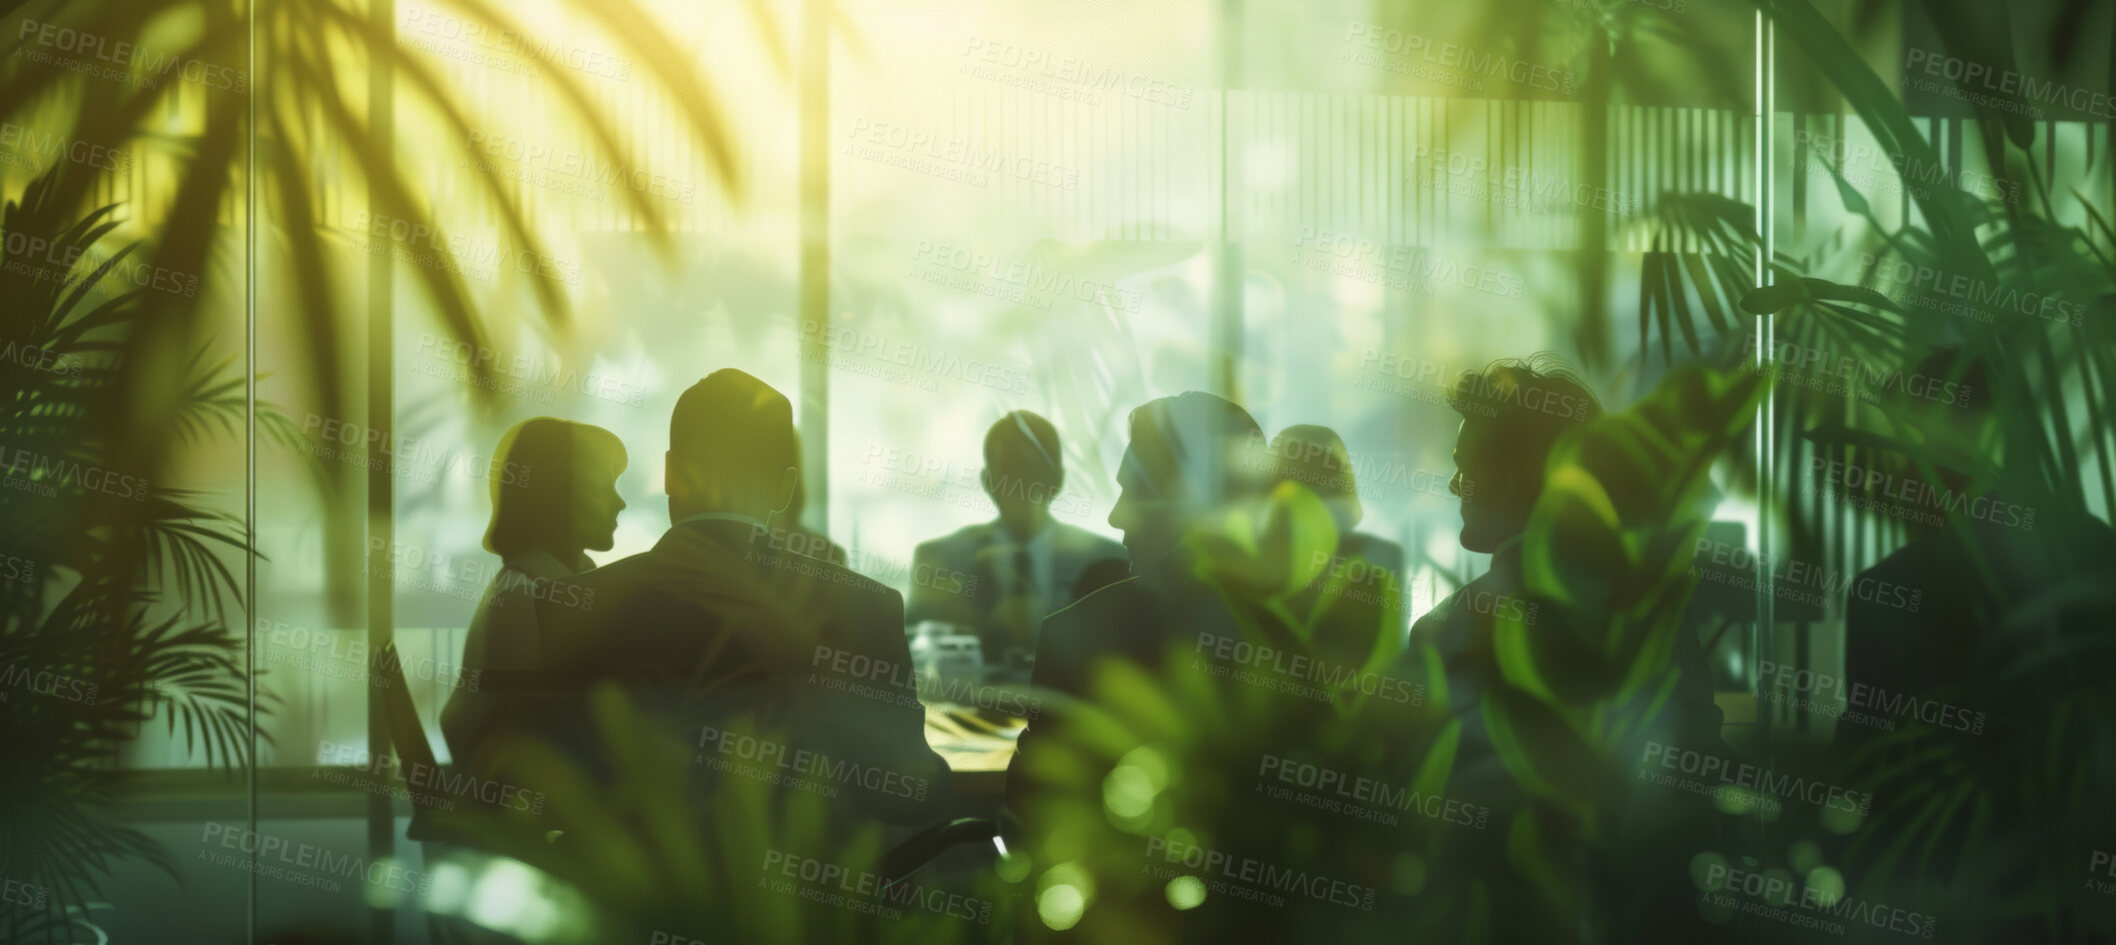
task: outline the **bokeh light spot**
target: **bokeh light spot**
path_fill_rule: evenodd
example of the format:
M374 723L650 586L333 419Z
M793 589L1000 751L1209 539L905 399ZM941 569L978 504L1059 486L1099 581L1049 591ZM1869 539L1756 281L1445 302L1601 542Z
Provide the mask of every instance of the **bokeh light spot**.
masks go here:
M1206 887L1202 880L1194 876L1178 876L1167 883L1165 891L1169 903L1178 910L1186 910L1194 908L1203 903L1206 897Z

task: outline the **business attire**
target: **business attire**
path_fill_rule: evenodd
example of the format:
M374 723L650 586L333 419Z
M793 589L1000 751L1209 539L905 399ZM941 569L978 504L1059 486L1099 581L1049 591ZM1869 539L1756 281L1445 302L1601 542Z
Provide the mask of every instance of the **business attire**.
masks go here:
M502 568L483 593L468 628L461 660L462 680L440 713L442 733L454 763L473 768L491 763L483 756L502 742L511 724L506 680L538 665L542 639L535 606L539 582L549 583L570 578L589 567L585 556L571 568L543 550L502 557Z
M1494 681L1498 668L1492 652L1491 632L1496 610L1512 607L1509 602L1519 600L1525 585L1522 570L1522 535L1504 541L1493 553L1488 570L1446 597L1413 623L1410 634L1411 657L1422 647L1430 647L1440 662L1448 684L1450 707L1457 711L1474 710L1484 690Z
M1076 698L1088 698L1095 668L1102 660L1125 661L1150 673L1162 670L1173 648L1191 649L1200 634L1243 637L1238 619L1228 600L1214 587L1198 579L1179 561L1180 553L1138 575L1118 581L1045 618L1039 639L1032 683L1037 689ZM1017 767L1040 733L1040 726L1031 720L1014 759Z
M1070 770L1056 760L1076 752L1112 761L1159 737L1151 724L1135 729L1126 705L1098 700L1097 674L1118 664L1139 673L1180 707L1204 709L1206 715L1185 721L1198 729L1185 748L1196 751L1183 776L1193 785L1217 785L1186 798L1219 808L1242 838L1216 850L1239 859L1275 846L1249 829L1284 817L1287 802L1263 796L1258 758L1301 754L1312 748L1314 736L1348 711L1347 691L1356 687L1385 717L1406 714L1415 702L1414 683L1388 673L1392 665L1329 652L1330 639L1374 638L1378 628L1393 625L1394 581L1385 577L1325 598L1321 579L1285 598L1232 581L1217 583L1183 550L1046 617L1039 636L1032 686L1044 699L1043 710L1022 730L1007 773L1004 827L1010 846L1033 849L1059 825L1041 819L1054 798L1080 802L1083 790L1099 801L1104 770ZM1152 906L1165 894L1155 885L1118 914L1144 918L1144 927L1117 929L1096 909L1064 935L1024 929L1023 940L1060 939L1091 942L1134 933L1143 940L1185 940L1206 928L1247 941L1299 941L1293 911L1229 896L1211 896L1197 909L1181 913ZM1357 848L1382 829L1355 819L1323 817L1309 836L1331 851ZM1348 912L1339 917L1349 941L1381 932L1393 906L1385 902L1374 913ZM1361 769L1395 783L1411 782L1401 758L1368 757L1372 766ZM1283 617L1290 612L1300 619L1315 615L1314 636L1304 641ZM1117 716L1116 727L1079 711L1085 703ZM1228 716L1214 707L1239 708L1242 730L1227 732ZM1205 704L1192 702L1208 689L1214 693Z
M899 593L836 564L792 550L761 522L733 515L705 514L677 522L652 549L581 576L578 595L538 602L545 635L545 686L566 697L542 722L556 742L595 762L593 739L584 735L581 695L598 682L611 682L700 751L701 764L693 768L694 792L716 782L719 761L770 767L843 800L832 807L852 826L875 819L899 825L936 817L946 786L947 766L924 740L924 708L916 701ZM758 745L744 737L774 743L773 755L760 760L730 747Z
M1490 739L1482 704L1483 695L1502 682L1491 635L1496 615L1504 610L1526 617L1526 604L1516 604L1524 588L1521 536L1514 536L1493 552L1488 570L1443 599L1411 625L1409 644L1399 661L1397 672L1408 678L1428 679L1428 660L1436 660L1445 682L1448 713L1462 723L1447 791L1450 796L1467 797L1493 809L1493 820L1503 827L1527 802ZM1505 851L1488 837L1478 836L1466 855L1490 868Z
M1517 727L1540 724L1545 710L1529 708L1536 698L1511 689L1504 680L1495 644L1494 627L1504 619L1524 625L1527 635L1597 632L1608 624L1594 618L1568 626L1562 615L1527 597L1523 536L1514 536L1494 550L1488 571L1457 590L1416 621L1399 672L1422 679L1430 660L1437 660L1447 685L1449 713L1462 724L1447 792L1490 808L1491 830L1471 835L1462 858L1476 874L1501 877L1510 873L1508 845L1515 819L1532 812L1539 803L1507 767L1491 735L1486 712L1489 699L1501 699L1523 712L1510 715ZM1640 759L1649 741L1667 742L1734 762L1739 760L1719 736L1721 717L1694 632L1677 639L1668 660L1680 671L1672 695L1653 726L1633 726L1610 752L1617 759ZM1685 858L1695 849L1669 837L1712 838L1719 825L1707 800L1672 790L1640 788L1609 813L1610 830L1659 855L1680 846ZM1550 936L1538 896L1524 883L1501 883L1490 889L1493 940L1538 940ZM1627 873L1627 893L1641 902L1689 902L1696 891L1681 880L1681 863L1656 859ZM1646 910L1658 940L1696 940L1695 912L1673 907ZM1649 686L1624 707L1630 713L1642 713L1661 693ZM1584 647L1600 641L1580 639L1563 642Z
M1393 573L1364 570L1383 567L1362 557L1372 546L1352 542L1340 548L1340 558L1358 561L1363 575L1353 586L1337 586L1334 598L1326 596L1330 576L1327 572L1292 597L1291 613L1316 615L1314 637L1305 644L1294 637L1263 601L1252 601L1202 578L1189 552L1179 551L1143 569L1141 573L1109 584L1045 618L1038 638L1032 686L1040 692L1071 699L1089 699L1097 668L1109 661L1124 662L1157 678L1172 670L1169 659L1187 660L1199 653L1217 650L1219 642L1240 640L1319 660L1317 676L1339 678L1348 673L1388 676L1391 688L1381 699L1409 702L1408 681L1423 677L1394 674L1391 661L1371 658L1377 647L1389 657L1395 656L1402 612ZM1031 720L1019 738L1006 780L1009 808L1018 813L1030 787L1027 775L1038 746L1062 720L1064 712L1052 711ZM1292 696L1285 702L1290 708L1305 705L1304 697ZM1223 685L1234 685L1225 674L1215 674Z
M1026 655L1037 652L1037 627L1046 616L1070 605L1093 587L1082 587L1081 576L1099 562L1123 561L1127 554L1120 544L1076 527L1054 521L1024 542L995 521L968 526L949 535L920 544L913 555L913 584L906 615L910 624L933 620L966 626L979 638L985 661L1004 664L1010 650Z
M1173 647L1190 647L1199 634L1240 637L1239 625L1224 596L1192 575L1177 554L1139 574L1108 585L1044 619L1031 682L1036 691L1064 699L1088 699L1094 671L1104 660L1125 662L1152 673L1162 669ZM1006 788L1010 808L1018 814L1030 783L1026 775L1039 743L1058 725L1062 704L1031 719L1021 734L1009 765Z
M2067 581L2106 582L2106 564L2116 557L2116 531L2092 517L2038 530L1969 516L1963 522L1974 550L1950 526L1920 534L1857 576L1846 590L1845 690L1861 684L1874 702L1850 708L1883 717L1907 698L1948 702L1962 714L1974 714L1977 693L1995 668L2006 666L2013 655L2105 618L2087 601L2066 596ZM1883 733L1878 727L1840 722L1833 741L1853 747ZM1980 724L1952 713L1940 725L1959 728ZM1995 509L2008 506L2004 497L1986 494ZM1896 718L1897 729L1909 724L1906 718Z
M1944 529L1921 533L1855 578L1846 592L1844 694L1856 693L1847 708L1888 724L1839 719L1831 742L1843 759L1859 759L1862 775L1891 771L1875 788L1876 796L1891 796L1905 785L1975 788L1977 796L2010 806L2033 779L2024 769L2045 762L2035 751L2053 723L2046 713L2019 708L2032 692L2064 694L2104 690L2105 662L2074 647L2112 625L2108 597L2093 593L2116 579L2116 531L2093 517L2018 524L1996 514L1948 522ZM1991 859L1991 846L1969 847L1975 833L1957 826L1924 837L1920 876L1950 876ZM1991 927L1989 941L2025 941L2045 933L2038 914ZM1873 743L1923 723L1940 736L1884 746ZM1901 878L1876 894L1905 898L1915 894ZM2004 498L1986 493L1993 512L2010 508ZM1766 680L1763 685L1794 692L1780 680Z
M1504 616L1526 624L1531 634L1539 632L1538 619L1546 616L1541 603L1526 598L1522 535L1504 541L1493 553L1488 571L1448 596L1413 624L1407 659L1420 659L1422 647L1430 646L1446 674L1451 709L1466 715L1463 748L1488 749L1479 703L1483 695L1500 682L1500 670L1493 644L1493 626ZM1722 715L1715 701L1704 655L1693 634L1677 640L1668 659L1680 671L1671 705L1670 734L1716 743Z
M1020 734L1006 775L1003 834L1010 848L1036 849L1036 841L1053 827L1037 819L1039 792L1078 796L1079 788L1061 779L1047 783L1033 777L1041 758L1050 752L1064 753L1074 718L1073 700L1091 700L1095 674L1104 666L1119 662L1143 671L1149 679L1163 679L1183 666L1168 662L1195 648L1197 639L1250 639L1227 596L1198 578L1179 552L1137 574L1102 588L1043 620L1031 682L1044 699L1043 709ZM1091 909L1079 925L1064 933L1052 933L1027 918L1019 932L1022 941L1097 941L1115 935L1099 911ZM1217 918L1193 913L1181 924L1124 930L1145 940L1174 940L1182 928L1196 929L1199 920L1220 927ZM1130 746L1111 743L1114 732L1089 729L1094 754L1122 755ZM1276 930L1253 922L1244 923L1254 941L1276 941ZM1248 904L1212 896L1206 911L1217 913L1225 907L1248 908ZM1103 772L1094 771L1087 783L1100 785ZM1154 913L1157 922L1175 922L1175 916ZM1140 915L1136 902L1126 912ZM1148 899L1160 898L1156 888Z
M1885 700L1907 697L1945 701L1950 691L1966 684L1978 659L1985 628L1997 624L1999 600L1992 597L1951 534L1917 537L1860 574L1846 587L1845 692L1858 683ZM1884 730L1871 724L1839 721L1832 740L1839 746L1859 746L1881 735ZM1850 710L1882 719L1888 714L1872 705L1849 705ZM1801 695L1773 678L1761 681L1766 690Z

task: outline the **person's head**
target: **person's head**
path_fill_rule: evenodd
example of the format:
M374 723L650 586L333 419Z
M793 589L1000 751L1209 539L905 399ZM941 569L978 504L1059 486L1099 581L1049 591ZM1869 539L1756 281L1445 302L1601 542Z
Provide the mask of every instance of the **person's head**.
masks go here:
M1263 438L1259 426L1241 406L1210 394L1194 391L1150 401L1129 414L1129 443L1117 477L1120 493L1107 522L1123 533L1132 571L1138 573L1174 551L1187 531L1212 519L1232 503L1256 496L1263 484L1255 473L1258 464L1244 455Z
M1049 505L1065 482L1058 435L1050 421L1029 411L1013 411L989 428L983 444L984 469L980 480L997 509L1001 525L1018 538L1029 538L1041 530L1049 518Z
M765 522L791 508L799 481L799 449L790 402L773 388L741 370L722 368L693 385L680 396L673 411L665 471L672 521L707 512L740 514Z
M1334 523L1340 534L1349 533L1364 517L1348 452L1341 438L1330 428L1318 425L1294 425L1282 430L1268 446L1280 480L1300 483L1315 492L1330 509Z
M1460 539L1464 549L1487 554L1526 530L1530 512L1543 487L1545 462L1562 433L1600 417L1600 404L1582 381L1552 356L1539 354L1527 359L1501 359L1479 372L1465 372L1448 391L1448 405L1463 417L1454 454L1456 469L1448 488L1461 499L1463 523Z
M504 559L537 550L547 551L567 566L577 565L583 550L609 550L613 545L618 513L626 506L616 490L616 479L628 464L625 448L614 434L600 427L549 417L535 417L516 424L503 435L492 457L490 477L493 511L483 546Z

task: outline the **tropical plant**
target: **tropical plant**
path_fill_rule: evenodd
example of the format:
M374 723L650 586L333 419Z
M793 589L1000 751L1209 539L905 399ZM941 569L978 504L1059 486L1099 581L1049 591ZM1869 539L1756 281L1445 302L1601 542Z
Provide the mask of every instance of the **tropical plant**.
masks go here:
M76 121L64 131L73 139L117 148L135 143L185 160L167 215L153 224L166 238L153 242L153 263L173 273L207 273L224 236L240 235L242 216L220 213L245 180L243 169L253 147L257 156L254 199L267 201L283 244L288 283L298 288L299 346L309 360L289 366L332 416L347 397L346 362L331 353L354 349L350 328L361 323L341 288L354 277L329 266L323 204L347 196L342 182L315 174L325 154L348 156L379 212L427 234L444 264L416 268L420 286L454 339L477 344L486 334L446 235L452 230L414 186L396 152L395 116L431 113L456 140L473 140L476 130L462 91L426 57L398 43L398 24L377 18L394 8L335 0L240 3L229 0L152 0L148 3L97 1L64 5L15 2L38 25L64 27L112 48L123 42L138 50L125 81L92 81L64 68L17 67L0 86L0 115L24 115L56 98L68 100ZM639 72L665 90L685 132L701 146L722 188L736 192L742 181L729 127L715 96L688 55L634 2L573 3L642 66ZM582 74L553 68L543 77L563 116L587 128L596 159L621 167L639 166ZM525 56L540 33L516 11L480 0L447 0L419 16L447 17L478 35L519 38ZM491 197L508 239L533 255L547 249L501 170L477 165L474 183ZM647 238L666 249L671 225L666 211L639 189L625 188L622 194ZM201 120L194 130L174 135L150 132L148 120L157 110L196 101ZM785 43L765 3L744 3L776 63L786 66ZM551 280L529 280L554 327L565 327L569 301ZM88 192L88 178L62 182L53 199L71 207ZM33 29L16 35L9 53L34 51L43 33ZM369 103L377 88L410 93L382 108ZM197 300L156 300L171 311L188 312ZM487 380L489 365L473 366Z
M2063 505L2044 514L2070 522L2087 513L2083 463L2096 457L2103 507L2116 507L2116 468L2108 460L2115 440L2106 403L2116 357L2107 332L2116 282L2107 212L2082 192L2054 193L2041 167L2059 143L2035 139L2034 124L1988 106L1977 127L1983 165L1998 179L1990 186L1964 184L1962 161L1944 162L1912 116L1844 36L1805 2L1760 2L1796 56L1783 69L1826 76L1897 171L1902 208L1877 207L1841 170L1855 139L1827 115L1822 133L1805 134L1805 115L1796 124L1793 171L1824 170L1844 205L1844 226L1816 240L1806 257L1782 252L1770 262L1774 285L1758 292L1750 265L1762 251L1751 206L1709 194L1665 194L1649 224L1657 248L1642 259L1639 335L1642 352L1657 332L1663 360L1674 364L1677 334L1688 354L1732 365L1756 361L1750 315L1775 315L1773 343L1781 350L1854 366L1845 379L1856 393L1808 384L1780 384L1774 406L1778 481L1791 482L1818 457L1843 460L1879 443L1836 435L1838 428L1896 436L1886 409L1870 398L1935 346L1958 344L1995 367L1992 392L2005 429L2040 434L2007 438L2008 456L1993 459L2018 494L2049 495ZM2005 71L2017 69L2003 20L1949 3L1932 7L1931 21L1948 50ZM1903 280L1876 277L1897 269L1966 280L1983 299L1959 313L1898 291ZM1810 491L1782 495L1796 555L1814 548L1827 524ZM2060 316L2025 314L1989 299L2061 299ZM1803 371L1771 351L1761 355L1776 370Z
M107 823L95 811L119 773L111 762L142 724L159 714L212 766L238 768L251 758L249 682L240 671L241 636L223 622L246 605L227 557L252 553L240 518L212 508L207 496L166 486L181 448L246 429L249 379L213 358L217 301L243 298L277 260L300 303L280 310L292 314L300 359L284 367L323 414L343 417L353 389L352 276L328 262L333 235L322 208L349 195L332 162L346 156L375 211L432 235L441 261L414 274L452 339L477 344L489 331L465 287L442 221L400 165L395 134L398 110L432 119L463 140L473 135L463 92L424 57L399 46L389 4L304 0L265 4L219 0L68 3L4 0L0 9L32 28L11 32L0 115L39 134L132 154L124 169L174 167L152 188L133 175L143 239L84 276L69 277L67 264L114 228L107 206L74 223L104 180L90 174L49 174L9 208L8 341L21 358L1 366L11 399L0 442L25 461L0 509L36 579L5 588L8 671L72 681L92 696L71 700L14 695L3 865L7 876L51 888L52 916L29 918L46 935L81 917L98 875L127 855L169 864L142 834ZM692 61L635 3L577 3L662 88L725 190L739 189L731 131ZM581 76L553 69L545 88L589 134L594 158L624 168L638 165ZM504 173L478 164L471 180L489 194L508 238L532 255L544 251ZM518 11L478 0L451 0L435 10L492 35L535 37ZM190 281L186 291L133 291L99 302L91 293L108 275L139 270ZM643 192L623 192L647 236L666 246L670 220ZM128 52L86 74L58 35ZM549 280L530 280L551 325L563 331L568 298ZM776 62L787 63L777 28L761 1L746 4ZM82 470L110 472L134 491L120 498L82 484ZM292 442L290 427L266 410L250 434ZM327 489L341 488L351 466L318 465ZM228 260L246 237L281 251ZM15 258L16 237L38 240L34 258Z
M487 318L465 283L466 255L504 250L517 264L554 265L547 235L533 226L512 165L467 161L468 198L497 222L497 237L457 242L462 224L418 185L408 155L412 139L474 142L495 118L477 107L474 88L398 35L405 25L449 23L463 35L490 38L454 52L473 58L507 57L513 69L543 59L538 90L551 101L540 120L583 129L583 159L628 173L646 166L609 114L596 77L552 64L569 51L535 12L480 0L443 0L416 7L341 0L179 0L58 2L0 2L32 29L11 31L0 92L0 116L40 134L126 153L150 271L198 281L199 292L148 294L128 362L137 394L113 422L129 432L111 439L129 468L166 469L174 420L161 393L181 381L187 360L239 302L253 302L256 322L287 331L289 356L274 375L303 386L286 396L325 417L356 419L362 367L375 362L367 309L351 289L400 270L435 313L447 340L482 347L501 325ZM732 199L743 193L733 130L692 55L634 0L577 0L565 7L608 34L610 55L669 106L682 140ZM359 502L365 486L353 463L316 466L324 496L327 592L335 608L349 611L357 598ZM638 232L663 251L670 249L671 212L637 187L619 193ZM546 330L564 340L571 331L568 294L556 278L523 279ZM771 63L788 68L785 41L766 3L743 3ZM92 175L72 175L56 184L55 204L79 208L96 183ZM472 360L467 392L488 404L497 389L489 361ZM74 42L127 51L116 64L81 56ZM410 250L419 266L389 265L398 249ZM348 228L367 252L344 255Z
M1111 657L1095 668L1087 698L1043 692L1048 736L1009 773L1024 782L1021 813L1035 827L1000 869L1022 903L1025 934L1044 927L1111 942L1365 940L1374 936L1465 928L1473 922L1475 877L1450 868L1451 856L1487 828L1457 802L1447 820L1428 814L1424 799L1445 800L1461 722L1447 717L1445 683L1439 676L1405 679L1392 629L1402 625L1401 593L1393 578L1356 580L1380 573L1337 557L1339 537L1326 504L1307 485L1288 481L1255 506L1232 509L1213 528L1190 534L1166 583L1173 612L1197 621L1153 667ZM1306 782L1266 776L1271 771L1327 772L1379 786L1389 799L1332 810L1339 797ZM1258 656L1230 658L1197 641L1222 639ZM1329 646L1328 634L1346 628L1372 646ZM1241 864L1254 864L1272 878L1246 874Z
M1496 615L1492 643L1505 684L1487 691L1482 704L1499 754L1532 802L1515 817L1511 866L1535 889L1547 931L1584 941L1666 941L1674 933L1694 936L1699 914L1685 864L1725 830L1714 809L1672 788L1651 783L1645 760L1673 747L1724 754L1715 725L1719 713L1690 718L1675 696L1682 675L1674 657L1697 576L1691 561L1712 512L1710 471L1752 425L1766 387L1758 376L1688 369L1668 377L1645 401L1569 433L1553 449L1523 545L1524 597L1539 605L1531 621L1508 611Z
M243 589L226 559L248 552L240 520L215 507L210 495L171 486L147 471L115 464L109 444L132 371L126 345L142 317L144 288L108 291L135 262L131 245L96 262L96 244L116 225L110 205L75 220L53 173L33 181L0 221L9 251L0 279L7 356L0 366L0 436L6 488L0 490L0 527L7 535L10 578L0 590L0 660L8 738L0 786L0 874L46 889L48 910L0 912L0 936L18 941L71 939L82 932L99 880L119 858L139 857L170 871L173 863L144 833L111 822L104 814L123 748L157 718L206 764L232 772L250 759L250 695L241 634L227 620L243 612ZM246 416L241 380L222 365L193 359L171 397L176 436L200 444L241 438ZM267 411L258 418L265 435L292 436L284 421Z
M1229 672L1185 641L1154 671L1110 660L1087 701L1053 700L1061 736L1017 774L1037 785L1029 803L1040 835L1011 867L1023 901L1050 927L1094 928L1097 940L1358 940L1365 935L1494 942L1532 930L1555 940L1627 941L1700 922L1684 862L1713 843L1710 811L1669 819L1681 800L1634 782L1640 740L1670 730L1671 653L1694 578L1687 565L1707 512L1708 470L1753 420L1761 379L1684 371L1631 410L1599 420L1561 443L1550 463L1553 487L1537 505L1527 540L1527 591L1538 615L1501 619L1494 633L1506 682L1481 703L1499 757L1461 754L1466 718L1450 712L1449 681L1429 649L1398 658L1385 646L1343 672L1302 673L1306 684L1281 692L1285 666L1330 666L1314 646L1335 605L1379 591L1378 625L1401 627L1396 587L1347 588L1344 569L1319 567L1338 537L1320 500L1298 483L1281 483L1263 509L1235 513L1217 533L1194 536L1192 577L1213 592L1246 642L1277 654ZM1266 875L1321 876L1359 893L1343 903L1272 888L1185 854L1193 849L1224 862L1260 864ZM1406 682L1417 700L1374 698L1374 677ZM1288 766L1314 775L1285 785L1261 773ZM1504 790L1489 776L1500 761L1517 787ZM1355 781L1376 789L1353 803L1344 792ZM1335 775L1339 790L1314 790L1320 777ZM1653 883L1669 895L1648 899L1638 890Z
M1870 818L1802 836L1797 826L1778 824L1778 849L1850 831L1830 883L1873 900L1945 905L1954 934L2059 941L2108 930L2106 912L2080 897L2081 837L2108 835L2107 818L2079 792L2110 777L2106 733L2071 721L2107 710L2107 653L2116 643L2108 578L2116 569L2107 527L2094 513L2116 508L2116 433L2107 401L2116 372L2116 232L2109 227L2109 191L2085 174L2068 190L2050 177L2077 145L1988 96L1975 96L1977 118L1961 122L1969 146L1941 159L1945 118L1929 134L1846 33L1804 0L1757 0L1789 54L1780 71L1821 77L1855 116L1795 114L1794 173L1828 183L1843 207L1836 227L1771 259L1772 284L1758 289L1748 264L1764 250L1748 206L1695 194L1664 198L1654 224L1668 238L1643 261L1640 346L1657 330L1663 359L1676 361L1675 334L1690 357L1756 365L1787 376L1773 402L1775 457L1766 486L1772 523L1788 529L1778 560L1828 561L1840 573L1855 573L1914 533L1871 486L1820 490L1805 474L1837 463L1936 483L1943 468L1961 475L1947 494L2004 497L2031 510L2028 528L1997 538L1955 513L1935 530L1969 563L1963 577L1994 613L1976 647L1977 683L1915 696L1973 706L1992 720L1979 738L1915 721L1861 749L1845 769L1880 800ZM1941 53L2008 75L2059 71L2078 50L2079 8L2070 9L2027 66L2016 58L2014 28L2001 9L1946 2L1904 9L1930 27ZM1901 407L1901 386L1925 354L1944 347L1984 369L1991 420L1934 430ZM1855 147L1888 156L1879 176L1851 173ZM1754 351L1751 316L1771 316L1772 350ZM2088 124L2086 134L2106 138L2110 126Z
M799 778L758 770L742 777L700 778L699 767L712 761L607 685L591 693L587 713L605 750L600 774L541 740L524 740L508 765L508 778L538 786L542 803L497 811L452 811L438 819L488 853L525 865L559 885L568 901L586 906L543 929L489 928L519 917L493 910L476 917L491 930L540 942L581 943L662 939L705 941L967 943L993 940L1008 918L999 880L988 872L967 883L936 885L930 874L887 887L881 879L882 835L874 825L846 832L831 799L810 789L790 789Z

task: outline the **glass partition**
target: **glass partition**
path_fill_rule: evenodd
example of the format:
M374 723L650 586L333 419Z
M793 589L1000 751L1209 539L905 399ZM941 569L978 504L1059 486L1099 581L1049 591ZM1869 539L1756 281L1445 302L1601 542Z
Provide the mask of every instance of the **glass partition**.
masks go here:
M1486 6L1188 0L1151 4L377 0L8 4L0 115L10 404L0 436L9 779L0 938L25 941L994 941L1062 932L1099 941L1358 940L1385 932L1457 940L1778 940L1812 934L2069 942L2109 934L2112 827L2085 793L2104 780L2110 511L2111 85L2108 8L2041 1L1999 9L1772 0L1523 0ZM898 754L875 777L919 786L917 816L838 820L874 787L739 753L825 770L898 740L936 757L930 784ZM728 367L763 385L769 437L729 420L701 455L678 398ZM1242 435L1173 446L1165 494L1146 444L1186 391ZM740 698L771 685L788 731L744 741L682 712ZM791 443L783 479L727 471L773 436ZM670 656L724 632L738 664ZM711 568L680 556L703 534L733 543ZM1355 905L1258 880L1321 878ZM1147 549L1161 514L1182 519L1175 551ZM810 614L868 651L796 632ZM693 670L671 694L635 683Z

